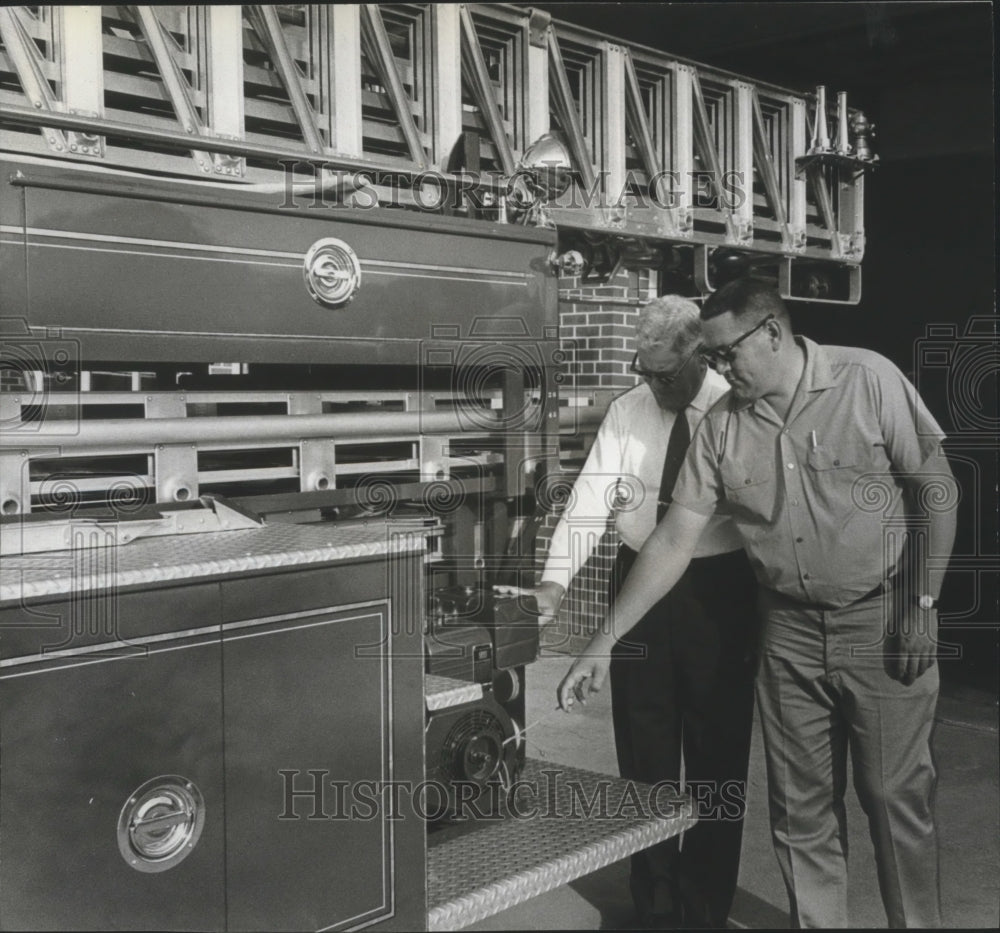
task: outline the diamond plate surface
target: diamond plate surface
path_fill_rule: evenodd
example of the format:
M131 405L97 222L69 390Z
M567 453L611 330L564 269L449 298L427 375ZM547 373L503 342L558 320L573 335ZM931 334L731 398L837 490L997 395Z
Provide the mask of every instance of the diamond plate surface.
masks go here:
M138 540L120 547L90 547L40 554L4 556L0 570L0 602L12 601L175 580L201 578L296 565L347 560L353 558L421 551L425 549L425 532L409 526L400 529L381 523L343 527L332 524L320 526L273 524L254 529L173 536ZM81 535L86 539L89 529L81 523ZM94 540L101 542L107 539L97 535Z
M482 699L483 695L482 684L472 683L438 675L426 674L425 679L425 693L426 709L430 712Z
M428 929L432 931L457 930L479 921L678 834L695 824L691 800L647 785L571 767L529 760L519 781L510 816L468 832L441 831L428 839Z

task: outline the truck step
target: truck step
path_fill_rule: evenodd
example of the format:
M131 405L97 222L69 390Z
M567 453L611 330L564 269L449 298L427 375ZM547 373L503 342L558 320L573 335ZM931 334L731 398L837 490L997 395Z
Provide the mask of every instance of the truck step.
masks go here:
M656 787L576 768L529 759L519 781L512 786L505 817L446 827L429 835L427 859L428 907L428 931L456 930L470 925L685 831L696 822L690 798L664 787Z

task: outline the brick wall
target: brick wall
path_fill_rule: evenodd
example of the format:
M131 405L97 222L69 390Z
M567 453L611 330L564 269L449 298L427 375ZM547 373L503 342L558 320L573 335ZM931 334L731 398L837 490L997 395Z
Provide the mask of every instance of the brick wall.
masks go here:
M566 355L560 392L563 396L602 389L610 397L635 385L636 378L628 369L635 351L634 330L639 308L621 304L574 301L574 298L600 299L653 298L657 292L655 278L649 273L624 272L606 285L585 287L578 279L561 279L560 284L560 335ZM613 522L609 517L604 536L569 588L558 620L547 627L543 640L548 649L579 653L603 617L606 607L607 581L618 544ZM537 537L536 565L540 573L553 529L558 519L558 511L553 511L547 518ZM586 456L591 438L587 438L587 444L580 450L563 450L573 461L563 465L570 480Z
M623 305L574 302L573 298L600 299L625 299L649 292L648 276L625 272L605 286L583 287L578 279L561 279L560 293L567 296L560 304L560 335L567 358L564 370L563 389L626 389L635 384L635 378L627 371L635 350L634 328L639 308Z
M26 391L26 385L23 373L13 364L9 364L7 360L3 360L0 364L0 391Z

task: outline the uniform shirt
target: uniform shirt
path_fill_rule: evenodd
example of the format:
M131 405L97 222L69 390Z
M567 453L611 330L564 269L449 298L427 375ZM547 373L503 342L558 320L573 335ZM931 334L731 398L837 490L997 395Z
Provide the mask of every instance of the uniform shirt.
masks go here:
M720 400L700 423L675 486L673 501L702 514L731 514L761 585L800 601L833 608L845 606L880 585L897 562L904 505L899 473L916 472L938 449L944 435L911 384L889 360L869 350L819 345L806 338L795 338L805 352L805 369L784 423L765 400L741 401L731 394Z
M616 528L623 544L638 551L656 525L657 502L669 436L674 423L675 413L661 409L648 385L643 383L621 395L611 403L553 535L541 582L556 582L566 587L586 560L604 532L609 513L614 512ZM695 555L701 557L737 550L743 545L729 520L721 516L713 517L699 541ZM709 369L700 389L686 410L691 433L712 404L728 390L726 381Z

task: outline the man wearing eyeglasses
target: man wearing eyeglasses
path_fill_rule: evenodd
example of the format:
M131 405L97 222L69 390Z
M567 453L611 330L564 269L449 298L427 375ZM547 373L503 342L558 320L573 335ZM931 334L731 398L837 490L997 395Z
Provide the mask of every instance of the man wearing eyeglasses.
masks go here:
M710 520L696 547L691 565L674 591L652 608L619 647L611 667L613 721L621 776L649 783L679 783L682 749L687 783L699 800L700 821L685 837L680 852L676 838L633 856L630 885L640 924L649 928L724 927L737 883L752 716L756 637L754 577L731 523L721 516ZM554 617L569 583L599 540L612 510L621 543L613 573L611 596L629 573L638 551L665 511L690 438L702 416L727 389L726 381L708 369L697 353L702 338L698 307L688 299L672 296L658 299L642 309L637 326L637 350L631 368L643 381L612 402L552 538L541 584L534 592L544 615Z
M903 374L883 356L859 349L818 345L793 334L784 304L771 285L742 279L720 288L703 305L704 360L725 377L732 390L702 419L676 483L671 508L646 543L608 621L559 685L559 701L564 709L604 682L611 646L680 579L704 528L717 512L731 516L759 580L764 630L757 693L764 736L773 842L788 892L793 924L806 927L848 926L845 807L848 748L858 795L869 821L882 897L891 927L939 927L938 864L932 802L936 776L929 745L938 689L935 606L955 532L956 488L941 446L943 433Z

